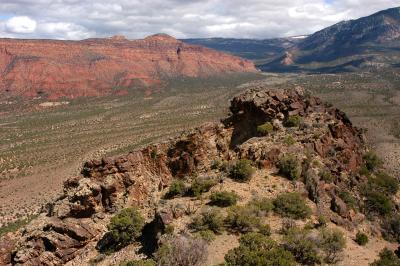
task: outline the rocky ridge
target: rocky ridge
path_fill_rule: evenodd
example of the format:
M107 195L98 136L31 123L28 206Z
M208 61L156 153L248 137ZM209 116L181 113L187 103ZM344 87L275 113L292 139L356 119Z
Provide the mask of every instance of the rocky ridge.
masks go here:
M318 213L323 214L333 222L346 228L351 229L364 220L364 215L351 209L337 195L337 191L343 188L349 189L350 176L354 175L363 183L363 178L356 174L363 162L363 155L367 149L362 130L354 127L344 113L314 97L310 96L299 87L293 90L276 89L272 90L264 87L255 87L234 98L231 103L231 115L219 123L211 123L207 124L166 142L155 144L127 155L90 161L84 164L81 176L65 180L63 195L56 201L46 206L40 216L26 227L13 236L7 235L1 243L0 264L27 265L60 265L68 263L74 265L83 261L87 261L96 244L106 232L106 226L111 216L122 208L129 206L138 206L149 222L157 221L157 228L161 228L173 220L174 216L169 209L163 209L159 201L173 179L184 179L193 174L212 174L215 161L231 161L244 158L249 159L262 171L276 172L276 166L283 155L294 154L302 163L302 174L308 181L294 183L300 190L315 202ZM275 133L263 136L257 131L257 127L267 122L273 123ZM299 116L302 121L299 127L285 127L283 122L292 116ZM322 170L327 171L332 175L334 182L329 184L319 177ZM310 161L318 161L315 165ZM289 135L292 141L288 143ZM10 242L7 238L16 240Z
M227 73L246 72L256 72L255 66L249 61L200 46L186 44L170 36L163 34L158 34L139 40L129 40L122 36L116 36L104 39L90 39L79 41L35 40L0 39L0 96L5 97L21 96L26 97L46 97L50 99L56 99L62 97L72 98L90 96L99 96L113 94L126 94L129 89L147 88L151 93L151 86L160 84L164 79L182 76L193 77L203 77Z

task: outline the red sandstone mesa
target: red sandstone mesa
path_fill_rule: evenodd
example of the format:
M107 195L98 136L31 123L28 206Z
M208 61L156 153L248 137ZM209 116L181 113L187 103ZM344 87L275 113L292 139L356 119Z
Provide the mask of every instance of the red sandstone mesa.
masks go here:
M199 46L189 45L163 34L158 34L139 40L128 40L122 36L118 36L107 39L90 39L79 41L33 40L0 39L0 95L13 96L33 97L46 95L49 99L54 99L64 96L70 98L85 96L100 96L115 93L126 93L126 89L132 88L136 86L146 86L157 85L166 77L186 76L191 77L203 77L218 74L240 72L256 72L256 68L252 62L233 56Z

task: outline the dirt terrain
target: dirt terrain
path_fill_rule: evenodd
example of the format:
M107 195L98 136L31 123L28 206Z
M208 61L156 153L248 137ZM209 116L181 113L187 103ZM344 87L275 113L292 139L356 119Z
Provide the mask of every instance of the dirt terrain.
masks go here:
M122 155L89 160L84 165L80 175L65 179L62 195L44 207L39 216L22 230L5 236L0 242L0 260L3 264L40 265L118 265L125 261L146 257L158 260L169 253L160 253L153 257L155 251L160 250L171 237L192 237L200 241L198 234L210 243L200 242L211 252L202 265L211 265L222 263L227 251L238 246L237 239L252 231L259 238L267 237L281 248L295 256L285 253L291 264L302 263L306 255L314 249L316 253L312 260L341 265L365 265L376 260L381 249L386 246L392 250L398 246L390 242L398 239L398 228L392 230L386 226L397 220L399 201L399 181L391 177L382 177L383 166L365 156L370 153L363 130L354 126L344 112L309 94L300 86L284 89L256 82L238 88L247 89L232 99L228 115L220 122L206 123L197 128L188 130L172 139L155 143ZM119 246L119 235L111 234L109 225L119 223L114 218L133 205L143 217L143 224L136 239ZM355 232L362 232L368 235L368 245L355 245ZM234 196L235 201L214 200L213 195L224 192ZM379 201L372 197L377 193L390 203L385 209L377 208ZM303 242L291 242L290 237L307 241L311 248L299 252ZM200 234L213 229L211 239ZM129 229L124 225L122 233ZM122 226L126 219L121 219Z
M185 129L191 128L207 121L215 121L226 114L230 97L247 87L238 85L254 79L266 79L260 83L275 86L302 86L344 110L356 125L367 129L368 140L380 155L391 172L398 174L400 142L394 135L398 134L398 123L400 116L399 98L400 84L398 72L389 72L379 73L361 73L334 75L284 75L266 74L262 77L258 76L231 76L227 78L194 80L195 79L175 80L165 92L148 97L143 93L131 94L127 96L71 100L66 104L54 107L40 107L44 100L35 100L28 102L3 102L0 106L0 151L0 174L1 224L5 225L9 223L28 219L39 210L41 206L61 193L61 184L67 177L78 174L84 161L106 155L122 154L151 142L173 136ZM11 227L2 228L6 231L11 229L18 224L11 224ZM17 115L13 110L19 110Z

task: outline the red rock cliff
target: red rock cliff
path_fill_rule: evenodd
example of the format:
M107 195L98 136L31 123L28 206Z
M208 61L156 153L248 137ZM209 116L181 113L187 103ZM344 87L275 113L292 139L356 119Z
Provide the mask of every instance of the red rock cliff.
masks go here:
M158 34L139 40L129 40L120 35L106 39L90 39L79 41L33 40L0 39L0 95L13 96L33 97L44 94L53 99L63 96L71 98L83 96L98 96L111 94L115 88L125 89L140 85L156 85L165 77L175 77L181 75L191 77L202 77L216 74L240 72L256 72L255 66L249 61L199 46L189 45L163 34Z

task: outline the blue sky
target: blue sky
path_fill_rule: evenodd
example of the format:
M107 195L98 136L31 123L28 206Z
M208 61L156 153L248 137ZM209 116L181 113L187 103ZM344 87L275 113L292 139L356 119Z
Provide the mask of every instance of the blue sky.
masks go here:
M343 20L353 19L368 15L384 9L400 5L399 0L245 0L115 0L111 1L107 0L1 0L0 9L0 37L74 39L81 39L93 37L106 37L114 35L124 35L129 38L141 38L156 33L163 32L179 38L204 37L267 38L282 37L309 34Z

